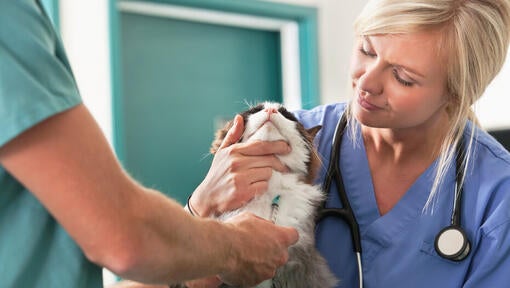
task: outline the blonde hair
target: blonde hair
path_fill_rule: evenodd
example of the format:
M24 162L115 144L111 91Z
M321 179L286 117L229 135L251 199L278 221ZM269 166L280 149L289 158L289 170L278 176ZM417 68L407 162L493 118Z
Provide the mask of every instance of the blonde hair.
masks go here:
M435 177L428 201L424 208L428 207L437 192L451 161L455 161L455 149L463 135L468 119L478 124L476 117L471 107L482 95L488 85L494 78L503 66L508 49L510 33L510 0L371 0L365 7L355 22L355 33L359 36L366 36L380 34L404 34L422 31L439 29L443 38L438 43L439 52L444 54L447 60L447 89L450 99L447 111L449 115L450 123L447 133L441 145L439 160ZM466 154L463 160L463 168L465 173L473 151L473 143L476 125L472 125L469 141L465 142ZM356 123L349 107L347 111L351 123ZM356 125L350 125L355 129Z

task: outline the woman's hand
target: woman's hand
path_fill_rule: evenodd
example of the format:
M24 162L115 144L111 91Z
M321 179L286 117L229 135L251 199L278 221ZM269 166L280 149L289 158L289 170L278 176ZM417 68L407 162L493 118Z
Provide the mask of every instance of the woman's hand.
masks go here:
M244 131L244 124L243 119L240 115L236 115L233 126L228 132L220 147L216 153L209 171L203 182L197 188L190 199L190 208L197 214L204 217L212 215L216 215L239 208L256 196L267 191L268 183L273 170L287 173L288 169L274 154L286 154L290 152L290 147L285 141L267 142L237 143Z

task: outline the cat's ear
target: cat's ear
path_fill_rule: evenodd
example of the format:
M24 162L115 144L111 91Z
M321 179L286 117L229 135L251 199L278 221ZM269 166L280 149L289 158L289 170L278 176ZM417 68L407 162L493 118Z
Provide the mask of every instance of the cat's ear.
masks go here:
M316 126L309 129L307 129L307 132L310 134L313 140L322 127L323 126L319 125Z
M211 146L210 150L211 154L215 154L217 152L226 136L228 132L233 125L234 122L235 121L231 120L226 123L224 127L216 131L215 136L215 138L212 143Z

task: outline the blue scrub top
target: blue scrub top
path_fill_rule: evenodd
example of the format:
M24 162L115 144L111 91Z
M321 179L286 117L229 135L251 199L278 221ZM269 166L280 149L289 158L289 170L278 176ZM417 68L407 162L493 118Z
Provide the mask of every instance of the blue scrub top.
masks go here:
M351 134L345 132L341 146L340 167L347 194L360 227L362 242L362 258L364 286L368 288L383 287L401 288L418 287L509 287L510 279L510 155L500 144L484 131L477 129L474 145L474 156L467 174L464 189L461 217L462 226L471 242L471 252L465 261L455 262L441 258L434 249L435 237L441 229L449 225L452 211L455 180L454 174L455 166L451 165L431 211L422 211L431 189L437 163L433 163L416 181L393 208L383 216L379 214L362 137L358 137L358 143L353 145ZM316 245L340 281L339 287L353 288L358 286L357 262L352 246L350 230L344 221L329 217L319 223L316 230ZM324 164L318 182L322 184L329 161L334 131L337 123L346 108L346 103L318 107L312 110L296 112L296 116L308 128L318 125L324 126L315 139ZM326 207L341 207L334 180ZM464 133L469 134L471 123Z
M34 0L0 0L0 147L18 135L47 118L82 103L61 43L54 31L39 2ZM48 212L42 204L17 180L0 165L0 287L44 287L53 288L102 287L102 277L101 268L88 261L80 249L67 233Z

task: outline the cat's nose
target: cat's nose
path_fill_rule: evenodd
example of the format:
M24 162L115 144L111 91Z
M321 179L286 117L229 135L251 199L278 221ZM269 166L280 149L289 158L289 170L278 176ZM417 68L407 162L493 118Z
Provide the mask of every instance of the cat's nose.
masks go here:
M278 112L278 110L276 108L272 107L268 107L264 109L265 112L269 114L274 114Z

